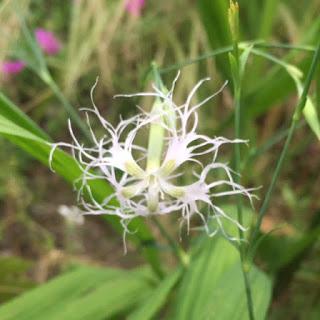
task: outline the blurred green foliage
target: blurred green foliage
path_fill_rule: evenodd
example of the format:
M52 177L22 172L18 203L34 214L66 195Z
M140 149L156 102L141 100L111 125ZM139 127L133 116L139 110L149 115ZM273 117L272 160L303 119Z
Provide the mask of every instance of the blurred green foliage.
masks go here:
M18 257L6 257L4 256L0 258L0 302L2 303L13 298L14 297L21 294L25 291L31 288L35 285L33 281L27 276L27 272L30 271L30 267L32 266L32 262Z

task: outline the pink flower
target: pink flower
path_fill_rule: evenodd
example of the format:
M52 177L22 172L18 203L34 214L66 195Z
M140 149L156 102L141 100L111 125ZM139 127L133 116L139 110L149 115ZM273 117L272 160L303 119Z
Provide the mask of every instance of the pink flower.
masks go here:
M139 17L141 15L141 11L145 4L145 0L127 0L126 6L126 10L133 16L135 17Z
M21 72L24 68L26 66L25 62L24 62L20 60L7 60L2 63L1 68L2 73L9 75L12 74L17 74Z
M53 33L44 29L40 28L39 28L35 30L35 36L38 43L41 48L46 54L51 55L57 54L61 49L61 44L59 40L57 39Z

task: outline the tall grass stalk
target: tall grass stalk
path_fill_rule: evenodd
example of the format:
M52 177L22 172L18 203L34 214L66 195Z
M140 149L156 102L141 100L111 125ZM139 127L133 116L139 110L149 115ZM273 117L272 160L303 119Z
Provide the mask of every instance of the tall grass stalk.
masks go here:
M317 66L320 60L320 40L313 57L304 86L303 91L296 106L292 117L288 135L281 153L276 165L276 167L272 177L271 183L268 189L259 213L257 222L251 239L252 243L257 239L262 222L265 215L269 206L270 201L275 185L277 181L289 148L294 133L300 119L307 100L308 92L310 88L312 79L317 68Z

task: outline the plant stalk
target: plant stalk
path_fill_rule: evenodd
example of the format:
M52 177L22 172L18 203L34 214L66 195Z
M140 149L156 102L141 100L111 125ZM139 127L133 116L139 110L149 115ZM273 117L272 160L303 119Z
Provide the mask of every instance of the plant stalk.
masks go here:
M186 268L189 264L190 260L188 254L183 250L181 246L179 246L176 242L166 230L156 217L152 214L151 219L156 226L159 230L161 234L166 240L170 246L174 254L183 267Z
M243 245L244 243L244 233L242 229L238 228L239 237L240 241L239 247L239 251L241 263L241 267L244 281L247 300L247 306L250 320L255 320L254 314L253 301L252 296L252 292L249 277L249 269L246 263L245 252ZM234 82L234 87L235 121L235 137L236 139L240 138L241 134L241 87L239 83ZM235 144L235 168L236 172L239 172L241 165L241 152L239 144ZM239 196L237 199L237 214L238 220L241 225L243 224L242 204L242 200ZM240 177L236 175L235 179L237 183L239 183Z
M90 133L85 124L80 117L73 107L65 97L61 90L52 78L50 74L48 73L43 74L45 75L41 75L42 80L48 85L54 94L61 103L70 117L76 124L77 126L88 141L92 140Z
M242 74L241 74L239 50L238 44L239 40L239 8L237 2L230 1L229 16L229 23L233 41L233 52L229 54L229 57L231 72L233 79L234 102L235 118L234 116L235 138L240 140L241 134L241 80ZM247 306L249 318L251 320L255 320L251 286L249 278L249 268L246 262L244 243L244 234L242 229L238 228L239 237L240 241L239 246L239 252L241 264L241 269L243 276L247 301ZM234 151L235 172L239 172L241 167L241 150L239 144L235 144ZM237 214L240 225L243 225L242 202L241 197L237 197ZM240 177L236 175L235 180L238 184L240 181Z

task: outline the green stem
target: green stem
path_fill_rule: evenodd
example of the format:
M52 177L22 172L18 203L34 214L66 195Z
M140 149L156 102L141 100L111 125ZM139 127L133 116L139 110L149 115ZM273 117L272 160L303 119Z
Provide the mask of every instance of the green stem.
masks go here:
M47 72L43 73L45 74L40 75L41 79L48 85L57 98L62 104L72 121L74 121L77 126L81 131L88 141L91 141L92 139L89 131L85 124L80 117L73 107L65 97L60 89L52 78L50 74Z
M308 73L302 93L298 103L294 111L291 122L288 135L280 156L276 165L275 171L272 177L271 183L268 189L259 213L257 222L252 236L251 241L255 241L258 236L261 225L264 217L267 211L273 191L281 170L291 142L294 132L301 117L301 114L305 105L310 87L313 76L320 59L320 41L319 43L313 57L313 59L310 67Z
M241 91L240 86L234 83L234 90L235 116L234 120L235 130L235 137L236 139L240 139L241 133L241 105L240 101L241 97ZM235 168L236 172L239 172L241 163L241 153L240 146L239 144L235 144L234 150L235 154ZM242 210L242 204L241 197L238 197L237 202L238 221L241 225L243 223ZM240 241L244 239L244 235L242 230L240 227L239 230ZM240 183L240 177L236 175L235 180L238 183Z
M244 242L244 233L242 229L238 227L238 231L240 240L239 251L241 263L241 268L243 276L245 287L249 317L250 320L255 320L254 314L252 294L251 287L249 279L249 268L246 266L245 251L243 246ZM239 84L235 82L234 85L235 112L235 133L236 139L240 138L241 134L241 102L240 104L241 96L241 88ZM241 152L239 144L235 144L235 168L236 172L239 172L241 164ZM237 203L237 212L238 220L241 225L243 224L242 205L242 199L238 196ZM240 181L240 177L236 175L235 179L238 184Z
M229 12L229 22L233 40L233 53L229 54L230 65L233 79L234 101L235 116L234 118L235 136L236 139L240 139L241 135L241 70L238 42L239 27L238 23L239 16L238 9L238 5L231 2ZM244 243L245 237L242 229L238 228L239 237L240 241L239 246L239 252L241 264L241 269L244 281L249 319L254 320L254 311L251 287L249 277L249 268L246 262ZM234 144L234 154L235 168L236 172L240 172L241 162L241 153L240 144ZM237 197L237 213L239 224L242 226L243 222L242 201L241 197ZM235 181L240 184L240 177L236 175Z
M253 301L252 296L252 292L249 277L249 269L246 262L245 254L244 241L245 239L243 230L240 228L238 228L239 238L240 238L239 251L241 263L241 268L243 276L246 294L248 311L250 320L255 320L254 314ZM234 88L235 110L235 131L236 139L240 138L241 134L241 105L240 101L241 97L241 87L235 84ZM241 152L239 144L235 144L235 168L236 172L240 172L241 160ZM238 220L241 225L243 224L242 201L241 197L237 197L237 212ZM240 181L240 177L236 175L235 179L238 184Z
M182 266L186 268L189 264L189 259L190 261L188 254L183 250L181 246L179 246L176 242L165 229L161 223L160 224L159 220L153 215L152 214L151 219L156 226L159 230L162 235L167 241L171 248L178 261L180 262Z
M160 74L164 74L172 71L181 69L187 66L219 55L228 53L233 51L233 46L227 46L209 52L199 56L193 59L189 59L176 64L174 64L164 68L161 68L159 71ZM239 42L240 49L247 46L254 45L255 48L278 49L284 49L302 51L309 52L313 52L316 50L313 46L303 45L294 45L283 43L270 43L259 40L251 41Z

